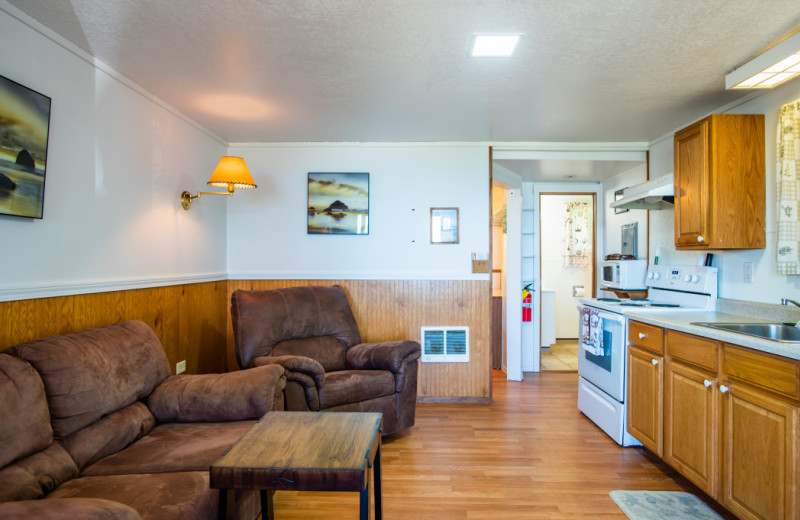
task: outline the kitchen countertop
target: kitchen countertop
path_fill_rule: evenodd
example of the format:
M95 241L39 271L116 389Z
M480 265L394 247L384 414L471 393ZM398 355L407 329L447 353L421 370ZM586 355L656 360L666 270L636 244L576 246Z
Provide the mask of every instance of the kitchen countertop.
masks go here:
M658 313L640 314L631 311L625 315L631 319L653 325L713 339L793 359L800 360L800 344L794 343L785 343L737 333L691 324L692 322L753 323L774 322L778 320L712 311L706 312L667 311Z

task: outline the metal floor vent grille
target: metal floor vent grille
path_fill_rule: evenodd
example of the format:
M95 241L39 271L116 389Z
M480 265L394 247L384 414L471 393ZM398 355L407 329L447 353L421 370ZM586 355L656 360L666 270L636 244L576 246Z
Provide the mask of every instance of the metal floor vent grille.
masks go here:
M469 362L469 327L421 327L422 349L422 362Z

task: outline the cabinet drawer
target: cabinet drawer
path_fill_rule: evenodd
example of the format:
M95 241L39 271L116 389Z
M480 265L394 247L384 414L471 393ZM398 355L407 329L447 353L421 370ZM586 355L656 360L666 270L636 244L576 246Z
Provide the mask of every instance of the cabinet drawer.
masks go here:
M723 369L728 378L750 384L756 387L768 390L794 400L800 399L800 364L792 360L768 355L725 343L723 353Z
M717 353L716 342L710 339L671 330L667 330L666 335L666 347L667 353L671 358L693 364L716 373L717 369Z
M639 346L659 354L663 354L663 328L635 321L629 321L628 342Z

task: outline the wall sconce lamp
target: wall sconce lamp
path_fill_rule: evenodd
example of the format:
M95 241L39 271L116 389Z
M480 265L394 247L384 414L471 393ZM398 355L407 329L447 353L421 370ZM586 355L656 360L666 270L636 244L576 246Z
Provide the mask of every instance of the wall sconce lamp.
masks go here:
M223 156L219 162L207 183L210 186L227 188L227 192L199 192L195 195L191 195L189 191L183 191L180 198L183 209L188 210L191 208L193 199L198 198L202 195L232 195L236 188L243 189L252 189L257 187L244 160L240 157L227 156Z
M774 45L731 72L725 77L726 89L761 89L772 88L800 75L800 27L793 34Z

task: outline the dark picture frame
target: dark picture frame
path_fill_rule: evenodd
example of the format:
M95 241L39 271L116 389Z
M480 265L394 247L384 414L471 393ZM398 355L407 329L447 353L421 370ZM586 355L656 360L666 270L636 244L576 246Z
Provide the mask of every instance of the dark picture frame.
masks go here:
M431 231L430 240L431 244L458 244L460 237L460 225L459 208L455 207L430 208L431 222Z
M43 218L44 199L51 105L51 98L0 75L0 214L39 219Z
M307 230L307 234L360 235L369 235L369 172L308 172Z

